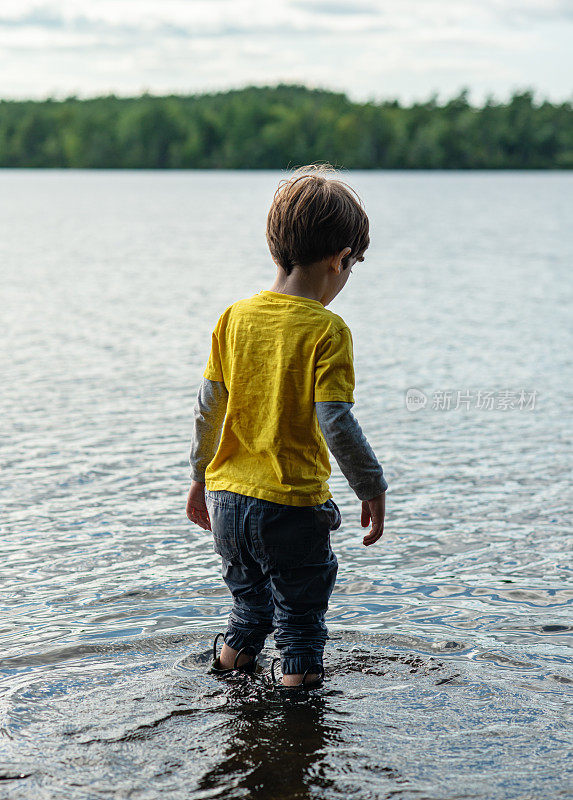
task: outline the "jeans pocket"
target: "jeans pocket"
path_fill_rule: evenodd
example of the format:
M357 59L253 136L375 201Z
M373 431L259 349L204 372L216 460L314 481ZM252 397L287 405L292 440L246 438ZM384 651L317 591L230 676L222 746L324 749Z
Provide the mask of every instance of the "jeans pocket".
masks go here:
M211 523L211 529L213 536L213 546L214 552L221 556L225 561L232 563L239 563L240 559L240 553L235 532L235 508L225 503L221 503L206 493L206 503Z
M233 537L220 537L214 534L213 539L213 548L214 552L221 556L225 561L236 565L240 563L239 550Z
M258 556L266 564L267 568L290 569L305 564L311 558L319 543L314 520L313 507L284 506L280 509L269 506L259 509L257 525L256 546Z
M322 531L326 530L331 531L337 530L340 526L342 520L340 510L332 498L329 498L325 503L313 507L316 529Z

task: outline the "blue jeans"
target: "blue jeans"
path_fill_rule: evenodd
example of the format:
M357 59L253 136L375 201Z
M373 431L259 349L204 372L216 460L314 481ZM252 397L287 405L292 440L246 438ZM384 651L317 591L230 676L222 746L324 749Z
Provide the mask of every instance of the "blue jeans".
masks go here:
M233 597L233 607L224 639L227 645L237 650L245 648L255 656L262 650L266 636L274 630L276 647L280 650L283 674L299 674L316 665L322 666L324 646L328 637L324 617L335 582L339 563L330 545L330 532L341 525L340 511L331 498L321 505L300 507L280 504L224 490L204 492L214 538L214 549L222 558L222 575Z

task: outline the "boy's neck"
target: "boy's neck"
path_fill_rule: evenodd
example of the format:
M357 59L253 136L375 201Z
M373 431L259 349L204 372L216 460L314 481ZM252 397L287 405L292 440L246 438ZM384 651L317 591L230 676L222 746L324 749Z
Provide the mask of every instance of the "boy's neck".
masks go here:
M313 265L313 268L305 268L303 272L300 268L295 267L291 273L287 275L286 271L280 267L277 268L277 274L274 282L269 291L301 297L318 301L325 305L329 302L325 284L326 282L326 273L324 269L316 269L321 265Z

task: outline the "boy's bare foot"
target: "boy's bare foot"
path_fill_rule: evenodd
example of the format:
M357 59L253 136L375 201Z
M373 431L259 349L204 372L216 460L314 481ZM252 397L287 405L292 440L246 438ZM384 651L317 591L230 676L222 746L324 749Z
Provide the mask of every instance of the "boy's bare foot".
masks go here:
M270 672L269 681L270 685L282 685L286 687L291 688L302 686L308 686L311 688L316 688L322 685L325 675L323 665L316 664L311 666L304 674L282 674L282 681L278 681L275 675L275 665L282 660L278 657L272 660ZM317 673L310 671L317 665L320 671Z
M304 682L305 684L310 683L318 679L321 675L312 673L314 674L307 674L306 677L302 674L291 674L282 676L282 682L284 686L297 686L302 684L304 678L305 678Z
M224 643L219 658L219 663L223 669L231 669L235 667L235 660L239 651L232 648L225 644ZM242 653L237 660L236 666L240 667L253 660L253 656L246 653Z

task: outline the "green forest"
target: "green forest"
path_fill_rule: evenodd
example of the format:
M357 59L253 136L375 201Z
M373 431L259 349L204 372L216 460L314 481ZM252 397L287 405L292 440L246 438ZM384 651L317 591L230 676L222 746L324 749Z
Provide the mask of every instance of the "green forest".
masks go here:
M347 169L564 169L573 168L573 103L536 102L533 90L517 92L505 103L490 98L481 106L471 105L466 90L441 104L435 96L426 101L405 106L396 101L354 103L343 94L297 86L281 85L188 96L142 96L134 98L107 97L36 101L0 101L0 166L13 168L284 169L322 160Z

